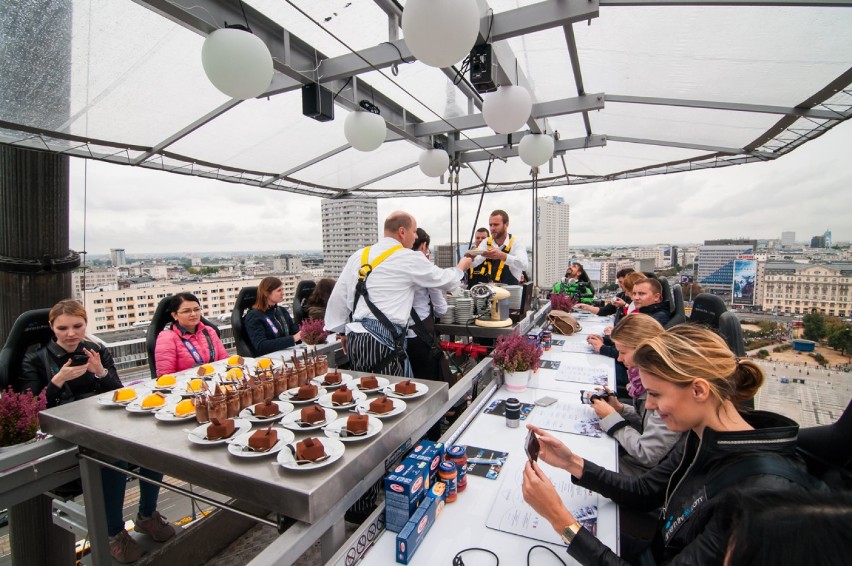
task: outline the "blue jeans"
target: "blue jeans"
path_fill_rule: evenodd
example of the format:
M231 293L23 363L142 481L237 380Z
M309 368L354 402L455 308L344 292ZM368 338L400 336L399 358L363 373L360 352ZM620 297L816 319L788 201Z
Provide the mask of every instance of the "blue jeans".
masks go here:
M108 532L109 537L114 537L124 529L123 509L127 476L121 472L108 468L102 468L102 480ZM156 509L159 490L159 486L140 480L140 491L139 512L140 516L149 517ZM140 467L139 472L144 477L158 481L162 481L164 474ZM127 462L120 461L113 463L117 466L128 469Z

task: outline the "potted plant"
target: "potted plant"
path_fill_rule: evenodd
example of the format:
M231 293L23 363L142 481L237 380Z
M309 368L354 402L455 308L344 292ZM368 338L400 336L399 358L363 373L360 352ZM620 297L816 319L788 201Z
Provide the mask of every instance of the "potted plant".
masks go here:
M10 386L0 397L0 447L6 447L25 443L35 438L39 428L38 413L46 408L46 399L43 390L38 396L34 396L29 390L24 393L15 393Z
M492 353L495 366L503 369L505 386L509 391L518 392L525 390L529 379L532 372L538 369L543 351L535 342L530 342L525 335L500 336Z
M573 296L556 293L551 293L550 298L551 306L552 310L559 310L570 313L575 305L578 303L577 299Z
M304 319L300 326L300 330L302 342L307 345L313 345L324 344L329 334L330 333L324 330L324 320Z

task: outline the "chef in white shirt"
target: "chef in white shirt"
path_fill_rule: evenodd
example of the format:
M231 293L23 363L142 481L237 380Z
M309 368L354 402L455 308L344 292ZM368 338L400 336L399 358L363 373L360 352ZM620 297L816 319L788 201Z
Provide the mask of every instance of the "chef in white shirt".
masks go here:
M462 258L457 267L442 269L435 266L421 252L411 249L417 238L417 228L415 218L406 212L396 211L388 216L384 224L384 237L372 246L358 250L349 258L328 301L325 319L326 330L346 333L349 358L353 370L411 377L411 370L405 351L405 340L415 293L420 288L450 291L459 285L464 273L471 265L471 258ZM362 296L356 301L356 287L359 281L359 273L366 273L366 285L369 301ZM374 303L375 311L369 307L368 302ZM382 321L383 316L390 325Z

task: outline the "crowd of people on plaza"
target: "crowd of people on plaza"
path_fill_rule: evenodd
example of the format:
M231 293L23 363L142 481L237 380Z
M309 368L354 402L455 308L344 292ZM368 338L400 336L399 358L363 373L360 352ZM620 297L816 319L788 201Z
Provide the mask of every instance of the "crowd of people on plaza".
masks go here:
M593 351L616 360L616 389L591 401L603 431L619 443L619 472L610 471L583 458L548 431L528 426L541 445L540 462L530 460L525 466L522 487L524 500L566 541L568 553L581 564L771 564L796 555L809 563L838 564L851 552L852 510L848 493L826 498L826 487L810 476L797 450L797 423L774 413L744 409L763 383L764 375L756 363L734 356L723 339L708 328L683 323L666 329L672 311L658 279L625 268L616 274L621 290L608 304L594 304L595 291L582 264L574 261L550 292L574 296L578 308L595 316L614 316L614 326L586 338ZM325 329L344 338L352 370L426 379L446 379L434 320L447 312L447 291L487 281L513 285L528 281L526 245L509 231L509 215L501 209L489 214L489 228L476 230L473 248L454 267L440 268L430 261L430 236L408 212L396 211L386 217L379 241L352 254L337 280L321 279L303 305L307 317L324 320ZM50 309L49 321L54 337L46 346L26 356L16 390L45 391L48 408L122 387L110 351L86 337L87 313L79 302L65 299ZM190 293L177 293L167 307L171 322L158 334L155 351L156 374L175 373L229 356L214 328L204 322L200 300ZM255 302L243 317L245 336L259 356L299 344L302 333L283 304L285 291L281 279L268 276L259 283ZM566 471L574 483L614 501L622 508L620 550L617 555L582 526L563 502L551 479L554 472L539 463ZM125 474L104 468L103 482L112 556L121 563L136 561L144 551L125 529L122 517ZM135 530L161 542L174 536L176 530L157 512L158 485L142 481ZM348 520L361 521L375 508L379 485L375 485L347 513ZM833 535L804 540L795 527L805 516L814 522L806 529L813 535L817 526ZM140 475L161 482L162 474L142 468ZM777 509L766 502L779 501Z

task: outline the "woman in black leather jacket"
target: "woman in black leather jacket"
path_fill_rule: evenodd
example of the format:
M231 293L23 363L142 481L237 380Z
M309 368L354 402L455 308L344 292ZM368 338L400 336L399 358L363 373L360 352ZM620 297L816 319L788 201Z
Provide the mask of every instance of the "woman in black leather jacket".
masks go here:
M294 323L287 309L280 305L284 298L284 286L282 281L275 277L265 277L258 286L256 302L244 317L244 328L255 355L259 356L293 347L296 343L302 341L298 326Z
M643 342L634 353L633 360L648 393L647 407L655 410L671 430L690 433L658 466L640 477L630 477L609 471L579 457L553 436L529 425L539 437L542 461L570 472L572 482L597 492L620 505L646 512L662 508L655 539L634 544L622 540L622 558L616 555L579 524L565 506L551 482L536 463L527 463L524 473L523 491L525 500L560 533L568 545L568 553L582 564L622 564L641 563L694 564L721 564L725 554L732 510L724 507L725 495L736 489L788 490L807 483L804 464L795 453L798 424L780 415L759 411L739 413L735 404L753 397L764 381L761 369L749 360L735 358L721 338L706 328L685 324ZM742 461L759 459L763 468L746 470Z

